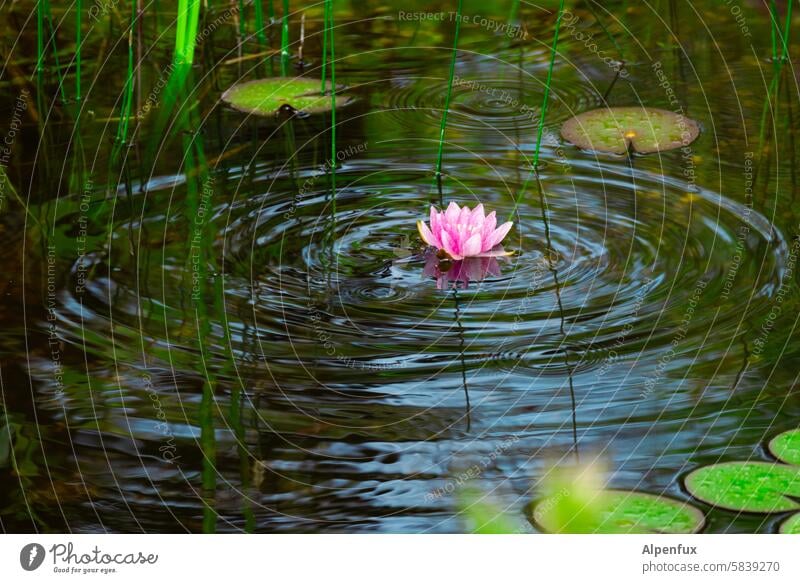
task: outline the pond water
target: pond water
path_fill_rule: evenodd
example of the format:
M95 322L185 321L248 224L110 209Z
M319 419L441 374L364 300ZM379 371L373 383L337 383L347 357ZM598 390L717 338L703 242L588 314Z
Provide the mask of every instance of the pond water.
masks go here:
M757 3L664 2L573 6L561 31L541 149L541 182L528 181L555 22L553 2L521 6L522 30L496 30L508 20L508 2L465 7L443 156L441 195L433 178L454 33L452 3L336 2L336 78L354 98L336 113L335 200L332 196L330 114L270 121L222 106L218 96L233 83L269 75L268 65L252 38L237 50L237 25L219 9L204 19L194 67L165 130L155 119L169 109L164 81L171 59L174 13L144 18L142 64L133 96L144 115L130 127L130 144L114 164L113 142L126 80L127 25L114 13L86 21L82 103L63 103L52 53L37 92L34 2L19 2L7 16L14 32L2 42L7 63L0 92L8 131L17 101L27 103L6 172L31 212L26 215L7 190L1 219L4 298L0 312L2 407L16 462L0 468L4 531L141 532L463 532L456 493L467 480L493 496L503 510L524 520L524 506L537 497L549 466L603 457L610 486L691 500L680 481L688 471L715 461L769 459L763 443L777 433L796 427L800 415L797 268L799 218L796 179L797 82L790 62L784 70L777 99L761 119L772 68L768 17ZM434 204L482 202L505 219L525 186L505 248L515 253L466 286L437 285L415 226ZM625 75L610 88L607 103L678 109L699 122L702 134L689 148L631 157L578 150L558 136L563 121L601 105L615 74L606 57L626 60ZM693 500L707 515L706 532L772 532L777 518L717 510ZM52 7L64 84L71 95L75 77L72 16ZM320 77L322 6L305 8L305 75ZM406 16L413 10L445 15L420 22ZM300 38L300 12L291 16L291 39Z

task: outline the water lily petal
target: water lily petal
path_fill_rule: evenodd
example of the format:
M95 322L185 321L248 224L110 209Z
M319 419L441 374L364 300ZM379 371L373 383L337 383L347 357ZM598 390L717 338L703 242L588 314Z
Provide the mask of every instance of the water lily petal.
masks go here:
M502 245L499 245L487 251L483 251L475 257L485 257L489 258L506 257L513 255L515 253L512 251L505 251Z
M481 232L485 219L484 212L484 208L482 204L478 204L476 208L472 210L470 214L468 223L471 229Z
M441 230L441 226L442 214L434 206L430 206L430 229L438 239Z
M444 224L453 224L457 223L460 212L460 208L455 202L451 202L446 210L444 214Z
M469 257L477 255L481 252L481 233L476 233L468 238L464 244L461 252L464 257Z
M425 222L420 220L417 223L418 230L420 235L424 242L429 245L441 248L442 245L440 239L433 234Z
M496 225L496 212L492 211L484 220L481 233L482 235L482 251L489 251L493 246L491 243L491 237L494 232Z
M513 222L506 222L494 231L490 238L491 247L493 247L501 242L506 236L513 225Z
M470 209L466 205L461 208L457 222L461 225L466 225L469 223L469 219L471 215Z
M442 249L453 259L460 259L463 257L458 253L457 243L450 235L447 231L442 231L441 239L442 245Z

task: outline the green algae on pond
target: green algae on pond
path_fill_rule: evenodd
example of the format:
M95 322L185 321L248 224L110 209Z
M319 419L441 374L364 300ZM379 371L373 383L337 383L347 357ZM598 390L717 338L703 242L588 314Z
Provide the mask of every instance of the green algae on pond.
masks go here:
M556 533L598 533L607 534L630 533L661 533L684 534L699 532L705 524L705 517L701 511L688 503L670 498L640 492L617 490L601 490L596 493L593 498L581 506L585 508L591 506L595 511L586 513L579 508L570 508L569 513L575 520L571 522L563 520L561 504L566 497L558 493L537 502L531 509L531 516L535 524L547 532Z
M630 151L643 154L665 151L688 145L698 137L700 130L698 123L683 115L661 109L640 107L613 107L584 112L566 121L562 126L561 133L564 138L582 149L624 154Z
M334 99L326 93L320 93L320 81L316 79L279 77L252 81L236 84L223 93L221 99L235 109L247 113L262 116L275 116L287 107L304 114L313 114L331 111ZM338 93L335 98L336 107L344 106L350 101L350 97ZM330 82L326 86L330 92Z

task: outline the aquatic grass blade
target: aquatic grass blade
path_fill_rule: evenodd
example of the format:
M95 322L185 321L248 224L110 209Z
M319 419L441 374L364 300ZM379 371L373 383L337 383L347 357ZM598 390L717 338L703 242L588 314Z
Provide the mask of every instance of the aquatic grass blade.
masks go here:
M462 16L463 0L458 0L453 46L449 71L448 88L446 93L441 122L435 176L440 185L444 142L447 123L447 119L452 92L456 62L457 58L458 44Z
M332 209L333 216L335 221L336 203L336 162L337 158L336 151L336 92L335 59L334 24L334 5L333 0L326 0L328 18L328 22L326 28L330 28L328 34L330 58L331 94L331 158L330 171L331 187Z
M281 76L286 77L288 76L290 58L289 47L289 0L283 0L282 30L281 37Z
M535 173L538 177L538 168L544 125L548 107L552 77L557 51L561 22L564 12L564 0L560 0L557 18L555 28L548 69L545 82L545 86L538 126L536 142L533 161L530 169L525 181L516 198L511 212L508 220L512 219L526 190L530 180Z

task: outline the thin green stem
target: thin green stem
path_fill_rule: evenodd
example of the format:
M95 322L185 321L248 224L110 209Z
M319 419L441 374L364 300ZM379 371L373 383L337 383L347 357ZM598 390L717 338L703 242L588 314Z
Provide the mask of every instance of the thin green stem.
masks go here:
M275 13L274 4L273 0L268 0L267 7L267 14L269 21L269 46L272 50L272 45L273 33L274 27L272 26L275 22ZM270 54L269 59L269 75L272 76L274 75L274 58L272 54Z
M773 67L777 72L778 62L778 41L779 27L777 6L775 0L770 0L770 20L771 46L773 63Z
M782 73L783 66L789 58L789 45L793 2L789 2L781 41L781 52L778 56L777 41L776 36L780 34L777 18L777 9L773 0L770 5L773 39L772 49L774 70L765 101L762 108L759 130L759 160L763 154L767 132L767 114L770 109L777 109L780 86L780 77ZM773 106L773 96L776 102ZM773 110L773 120L776 114Z
M508 20L507 18L509 24L513 23L517 19L518 11L519 13L520 0L513 0L511 7L509 11Z
M784 25L784 32L781 41L781 46L782 44L780 62L781 60L781 66L789 59L788 50L789 38L791 30L792 10L793 4L790 0L787 5L787 10L786 19Z
M323 46L321 70L321 94L325 94L326 74L327 50L328 42L328 32L329 12L330 6L328 1L326 0L324 6L324 15L323 38Z
M453 46L450 65L448 86L440 128L439 142L436 167L435 175L437 180L441 178L441 173L444 143L448 112L452 91L458 47L458 42L462 17L462 0L458 0L456 22Z
M52 45L54 59L56 72L59 81L58 88L60 95L61 93L62 102L66 103L68 100L66 93L65 80L61 69L56 42L56 33L54 28L49 0L45 0L45 17L49 32L49 37L48 44Z
M81 99L81 69L82 33L81 29L82 21L82 0L76 0L76 78L75 82L76 90L76 95L75 99L79 102Z
M336 206L336 134L336 89L335 66L334 18L334 11L333 0L326 0L328 17L330 52L331 100L331 183L332 209L333 215L335 218Z
M281 76L286 77L288 76L290 58L289 47L289 0L283 0L282 32L281 39Z
M37 73L37 79L40 89L43 84L44 60L44 12L45 8L44 4L44 0L38 0L37 5L37 65L36 69Z
M516 197L514 206L510 214L512 219L531 178L535 173L538 177L539 160L545 120L548 106L552 77L557 51L559 37L560 27L564 11L564 0L560 0L553 41L551 48L551 54L545 83L545 87L538 126L536 143L533 162L522 188Z
M263 9L261 0L255 0L254 5L256 29L256 37L260 46L266 46L267 42L265 32L265 27Z
M112 153L112 163L116 163L119 153L127 141L129 122L133 103L134 81L134 55L133 32L138 17L135 0L130 3L132 7L130 24L128 32L128 59L126 80L120 116L120 123L117 129L116 139Z
M624 52L622 47L617 42L614 36L611 32L605 25L593 5L595 0L588 0L587 5L596 22L604 32L619 54L621 61L624 57Z
M197 38L197 32L201 0L179 0L175 43L174 60L174 64L191 64L193 61Z
M176 122L181 131L186 180L186 213L187 223L190 227L187 257L191 257L194 272L192 276L192 304L195 310L195 319L199 358L197 365L197 372L203 380L201 399L197 411L197 423L200 428L199 444L203 456L201 474L203 509L202 529L204 533L216 532L217 514L215 506L215 494L217 482L217 450L215 426L217 377L210 369L212 358L208 343L202 340L210 336L214 314L209 305L219 310L221 303L221 280L215 279L214 287L209 289L209 266L216 272L212 250L213 225L205 220L200 212L201 205L212 206L215 187L209 171L202 138L198 129L200 122L196 111L197 105L196 99L190 102L192 97L186 86L193 86L190 65L183 63L175 69L176 93L180 102ZM209 292L215 293L213 303L209 304Z

